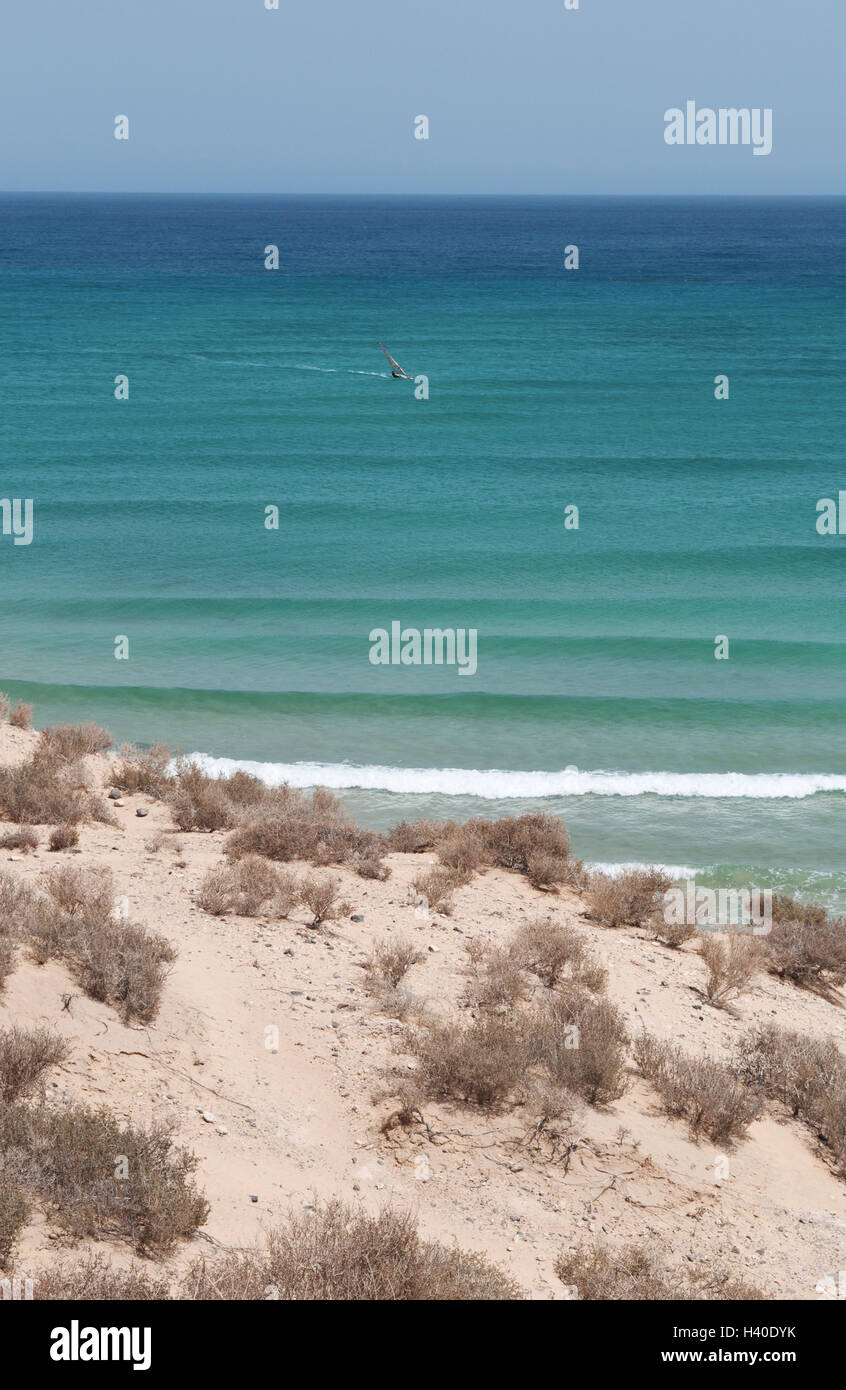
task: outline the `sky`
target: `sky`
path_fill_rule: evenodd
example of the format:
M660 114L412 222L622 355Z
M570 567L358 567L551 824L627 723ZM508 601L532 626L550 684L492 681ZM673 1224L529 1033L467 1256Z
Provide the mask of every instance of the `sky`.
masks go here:
M579 0L575 11L556 0L280 0L277 11L264 7L273 0L3 0L0 9L0 191L467 194L841 194L846 170L846 0ZM666 145L664 112L691 100L701 107L772 108L773 153L757 158L750 147ZM114 140L117 115L129 116L129 140ZM429 140L414 139L416 116L429 118Z

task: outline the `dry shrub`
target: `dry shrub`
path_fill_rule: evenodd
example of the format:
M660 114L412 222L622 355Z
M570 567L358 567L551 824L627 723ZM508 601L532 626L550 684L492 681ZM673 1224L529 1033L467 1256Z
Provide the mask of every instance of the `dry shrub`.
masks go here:
M345 857L345 863L348 868L362 878L385 882L391 877L392 869L372 853L361 853L354 851Z
M451 829L451 824L425 819L421 819L412 822L402 821L386 833L386 849L392 852L419 853L433 850Z
M644 870L630 870L614 876L597 871L590 876L586 895L590 916L604 926L614 928L624 925L641 926L655 919L659 913L663 894L672 886L672 880L655 868Z
M404 940L391 941L384 938L375 944L372 954L363 964L371 983L377 986L386 984L392 989L396 989L410 968L425 959L424 954L416 950L411 942Z
M169 967L177 953L167 940L138 924L116 919L113 879L108 868L80 868L68 865L51 872L44 880L48 907L43 904L32 915L26 934L36 959L41 963L54 956L64 960L86 993L93 998L114 1005L126 1024L132 1021L151 1022L157 1015Z
M804 988L818 989L842 985L846 979L846 918L830 919L822 906L804 905L786 896L780 895L773 898L773 927L764 940L767 970Z
M739 1076L761 1094L786 1106L792 1115L804 1121L831 1150L838 1173L846 1177L846 1060L833 1041L816 1039L768 1023L743 1039L736 1064Z
M0 837L0 849L21 850L25 853L38 848L39 840L37 832L29 827L23 827Z
M470 977L463 1001L475 1008L486 1010L510 1011L526 998L527 986L519 963L508 949L483 944L477 941L471 941L465 945L470 964Z
M214 915L223 915L230 912L238 915L252 917L263 915L285 919L299 900L300 888L294 875L279 869L258 855L249 855L228 865L222 865L208 874L198 892L197 901L202 909Z
M112 1004L127 1025L136 1019L143 1023L151 1023L158 1014L163 988L169 972L169 966L176 958L176 951L165 938L150 932L145 927L124 921L82 924L74 934L67 953L69 963L82 988L91 998Z
M554 1265L556 1275L566 1286L576 1289L579 1301L651 1301L729 1300L758 1301L766 1297L762 1292L735 1279L723 1271L710 1269L704 1270L678 1269L671 1267L650 1251L634 1244L615 1250L603 1242L596 1242L559 1255Z
M708 971L708 976L704 989L704 994L708 1001L717 1007L724 1007L747 990L760 966L761 958L761 947L758 939L739 932L731 932L723 934L709 934L702 937L699 946L699 953Z
M6 722L10 714L11 704L9 697L5 692L0 691L0 723Z
M689 940L696 936L697 928L685 922L666 921L662 918L655 918L652 925L654 939L673 949L678 949Z
M428 871L417 875L413 881L414 891L425 899L431 912L447 915L451 914L453 894L458 888L468 885L472 876L469 871L454 867L434 867Z
M0 934L0 993L4 989L6 981L13 972L16 964L16 954L13 941Z
M0 872L0 935L16 939L23 939L29 934L30 926L36 918L41 899L33 887L10 873Z
M43 729L39 737L39 748L46 756L72 763L77 762L83 757L105 751L114 745L113 735L106 729L93 723L86 723L81 725L60 724Z
M555 988L568 968L570 978L584 984L594 992L600 992L604 989L607 973L590 954L582 938L571 928L546 919L522 924L515 934L510 949L512 955L521 967L536 975L548 989Z
M625 1058L628 1041L624 1017L608 1000L592 998L583 988L568 985L547 998L527 1026L531 1061L554 1083L562 1089L579 1095L593 1105L605 1105L623 1095L627 1085Z
M300 884L300 900L312 914L311 927L318 927L325 921L336 920L350 914L351 906L345 901L337 902L340 885L331 875L315 875L307 875Z
M159 1126L146 1129L130 1124L122 1125L110 1112L78 1105L62 1110L46 1105L31 1107L17 1104L0 1107L0 1151L12 1156L24 1190L45 1204L55 1222L75 1238L120 1239L130 1242L140 1254L166 1255L178 1240L192 1237L205 1220L210 1208L189 1177L198 1164L195 1156L174 1147L169 1131ZM124 1158L126 1176L115 1176L118 1166Z
M19 700L15 706L8 714L8 722L14 727L25 729L29 729L32 724L33 711L34 706Z
M67 761L53 749L39 744L31 758L18 766L0 768L0 815L18 824L78 823L87 820L96 820L113 823L113 819L102 800L91 793L84 770L80 764Z
M173 1297L167 1277L134 1265L129 1269L115 1268L102 1254L88 1253L75 1262L63 1261L32 1273L34 1301L164 1301Z
M13 1253L19 1236L29 1221L31 1213L31 1206L17 1180L0 1169L0 1269L10 1268Z
M558 817L544 813L531 813L516 817L507 817L494 821L479 817L471 819L459 826L450 826L437 842L438 854L442 863L471 873L482 866L496 866L523 874L537 887L553 888L578 874L570 855L568 834L563 821Z
M426 1095L437 1098L450 1098L470 1103L486 1109L501 1107L514 1093L524 1078L528 1057L525 1034L517 1022L486 1014L469 1023L428 1018L410 1040L410 1048L419 1061L418 1082Z
M49 851L56 852L77 846L79 842L79 833L77 827L72 824L61 824L52 831L49 837Z
M437 845L438 857L442 865L450 869L456 869L469 876L488 863L488 859L485 847L479 835L475 822L468 822L455 828L438 840Z
M761 1112L760 1102L747 1086L741 1084L732 1068L709 1058L688 1056L678 1047L644 1033L634 1043L634 1057L639 1070L658 1092L666 1114L687 1119L692 1138L704 1134L716 1144L723 1145L746 1137L748 1126Z
M252 853L281 862L299 859L321 866L344 863L368 877L387 877L381 865L374 873L385 844L384 838L376 833L356 826L344 809L338 798L324 788L315 788L309 797L299 790L284 785L275 789L262 788L261 801L239 809L238 826L227 842L226 853L233 860Z
M64 865L43 876L44 888L50 899L61 914L89 921L106 921L112 916L115 906L115 890L111 871L106 866L79 867L72 865Z
M0 1031L0 1099L7 1104L26 1098L34 1091L48 1068L64 1061L68 1055L68 1048L60 1036L44 1026L31 1028L15 1027Z
M317 1206L314 1211L290 1216L286 1224L269 1235L266 1248L195 1261L186 1275L180 1297L195 1300L365 1301L515 1301L525 1296L507 1275L481 1256L420 1238L413 1216L386 1208L376 1217L334 1201Z
M165 744L154 744L149 749L140 750L131 744L124 744L120 750L121 762L114 767L111 782L112 786L125 792L146 794L157 799L164 799L172 781L168 771L171 758L169 750Z
M179 760L175 782L167 793L167 800L172 817L179 828L186 832L198 830L213 831L230 828L236 824L238 818L235 803L227 796L224 780L209 777L195 764L185 760Z

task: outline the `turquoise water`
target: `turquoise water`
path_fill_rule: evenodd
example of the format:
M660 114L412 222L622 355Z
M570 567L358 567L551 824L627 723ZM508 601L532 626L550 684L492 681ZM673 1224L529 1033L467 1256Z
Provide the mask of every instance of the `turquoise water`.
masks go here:
M408 815L502 814L543 806L566 816L577 852L591 862L659 862L693 869L706 879L787 886L845 903L846 536L818 536L816 502L846 487L843 441L846 422L846 200L193 199L1 198L0 496L34 498L35 541L24 547L0 535L0 687L37 703L37 722L95 717L123 738L259 764L264 777L337 786L359 819L379 826ZM478 630L478 669L371 665L369 632L392 624ZM428 401L388 374L379 341L430 384ZM563 246L580 245L581 270L565 272ZM279 245L280 271L264 270L264 247ZM113 399L116 374L129 375L130 400ZM716 374L730 376L730 400L714 400ZM114 660L116 635L129 636L130 660ZM729 636L730 660L714 660L714 639ZM579 530L564 529L564 508L580 507ZM279 506L279 531L264 529L266 506Z

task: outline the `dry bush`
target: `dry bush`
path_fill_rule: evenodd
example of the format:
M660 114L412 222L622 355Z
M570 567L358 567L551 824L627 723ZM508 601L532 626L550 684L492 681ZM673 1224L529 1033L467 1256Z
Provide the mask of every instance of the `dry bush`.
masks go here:
M28 935L31 924L36 919L41 899L33 887L10 873L0 872L0 935L16 939L23 939Z
M438 858L444 867L458 870L470 877L481 867L486 866L489 862L485 846L480 837L474 821L457 826L437 841Z
M822 906L804 905L786 896L780 895L773 898L773 924L771 932L763 939L768 971L801 987L816 989L842 985L846 979L846 918L830 919Z
M43 878L44 888L51 901L61 914L89 921L106 921L113 915L115 907L115 893L113 877L109 868L100 866L82 867L64 865L53 870Z
M565 1285L576 1289L579 1301L651 1301L729 1300L756 1301L766 1298L763 1292L734 1279L723 1271L710 1269L698 1271L672 1268L651 1252L634 1244L615 1250L603 1242L595 1242L560 1254L554 1264L555 1273Z
M510 1011L526 998L527 985L519 963L508 949L471 941L465 946L470 962L470 976L463 1001L473 1007L485 1010Z
M590 875L586 895L590 916L604 926L614 928L624 925L641 926L655 919L660 912L662 895L672 886L672 880L655 868L644 870L630 870L615 876L597 872Z
M116 918L114 886L109 868L80 868L65 865L46 876L44 882L50 910L43 908L26 933L36 958L41 963L53 956L62 957L88 996L115 1006L126 1024L132 1021L151 1022L157 1015L169 967L177 953L167 940L142 926Z
M444 823L432 820L422 819L411 822L402 821L386 833L386 849L392 852L419 853L432 850L450 831L452 823Z
M13 1253L19 1236L29 1221L31 1213L31 1206L16 1178L0 1169L0 1269L10 1268Z
M158 1014L164 985L177 953L167 940L139 925L122 921L82 926L74 935L68 959L71 967L81 986L89 997L112 1004L127 1025L136 1019L144 1023L151 1023Z
M0 1151L13 1154L25 1192L46 1205L53 1221L75 1238L120 1239L130 1242L140 1254L167 1255L178 1239L189 1239L204 1222L210 1208L189 1177L198 1164L195 1156L175 1147L168 1131L160 1126L146 1129L130 1124L122 1125L110 1112L78 1105L61 1110L47 1105L31 1107L17 1104L0 1107ZM125 1158L125 1176L116 1176Z
M687 1119L692 1138L704 1134L716 1144L724 1145L746 1137L749 1124L760 1114L761 1104L753 1092L739 1081L733 1069L706 1056L694 1057L686 1055L681 1048L644 1033L634 1043L634 1058L640 1072L657 1089L666 1114Z
M761 958L761 947L758 939L739 932L703 935L699 945L699 953L708 971L708 977L704 987L704 994L708 1001L717 1007L724 1007L747 990L760 966Z
M16 954L13 941L6 936L0 935L0 994L4 988L7 980L14 970L16 963Z
M7 722L10 713L11 705L9 697L5 692L0 691L0 723Z
M559 817L544 813L530 813L515 818L507 817L485 824L483 835L485 845L495 865L529 875L533 856L544 854L558 860L563 871L570 854L569 839L565 824Z
M21 850L25 853L38 848L39 838L36 831L27 826L5 834L0 839L0 849Z
M80 764L66 761L55 752L39 745L29 760L15 767L0 767L0 815L18 824L78 823L87 819L114 823L104 802L90 791L85 773Z
M481 1256L420 1238L412 1215L385 1209L376 1217L334 1201L318 1206L313 1212L291 1215L285 1225L270 1233L266 1248L195 1261L184 1280L180 1297L195 1300L363 1301L515 1301L525 1296L516 1284L504 1273Z
M300 888L294 874L278 869L260 856L249 855L230 864L220 866L209 873L203 882L197 896L199 906L213 915L223 915L230 912L242 916L255 917L261 915L285 919L300 899Z
M392 869L373 853L361 853L353 850L346 856L344 861L346 866L360 877L383 882L391 877Z
M524 924L517 930L510 947L511 954L521 967L536 975L547 988L554 989L564 974L569 969L569 978L579 981L595 992L601 992L605 985L608 973L594 959L579 934L571 928L548 920L539 919Z
M384 938L375 944L372 954L363 964L368 976L375 984L386 984L395 990L410 968L425 959L424 953L416 950L411 942L403 940L392 941Z
M792 1115L804 1121L831 1150L838 1173L846 1177L846 1060L832 1040L820 1040L770 1024L761 1027L742 1041L736 1064L739 1077L761 1094L786 1106Z
M357 871L363 867L365 877L387 876L381 865L373 873L385 845L384 837L356 826L344 809L338 798L323 788L314 788L310 797L298 790L284 785L273 789L264 788L260 802L239 810L238 827L227 842L226 854L234 859L253 853L281 862L300 859L322 866L345 863Z
M44 1269L34 1271L32 1292L34 1301L165 1301L173 1297L167 1277L134 1265L129 1269L116 1268L101 1254L89 1253L74 1262L66 1260Z
M689 940L696 936L697 928L685 922L668 922L660 918L655 918L651 924L654 939L673 949L678 949Z
M325 921L331 921L349 915L351 908L347 901L337 902L340 884L329 875L315 875L307 875L300 884L300 900L313 915L309 927L318 927Z
M25 729L31 729L34 705L19 700L13 709L9 712L8 719L9 723L14 727Z
M605 1105L623 1095L627 1085L625 1058L628 1039L624 1017L608 1000L592 998L583 988L567 985L548 997L527 1025L531 1061L555 1084L564 1090L578 1094L593 1105Z
M511 1097L524 1078L528 1058L525 1035L518 1022L485 1013L480 1019L467 1023L428 1018L410 1040L409 1045L419 1064L417 1079L424 1093L432 1098L453 1098L485 1108L499 1108Z
M68 1055L68 1049L63 1039L46 1027L40 1026L35 1028L14 1027L0 1031L0 1099L7 1104L26 1098L35 1090L47 1069L64 1061Z
M230 828L236 824L238 817L235 804L227 795L223 780L210 777L195 764L185 760L179 760L175 781L167 793L167 800L172 817L179 828L186 832L199 830L212 831Z
M114 740L110 731L93 723L87 723L78 725L60 724L43 729L39 737L39 750L48 757L72 763L77 762L83 757L107 750L113 746Z
M155 744L147 749L141 750L130 744L124 744L119 751L122 761L114 767L111 782L112 786L125 792L145 794L160 800L165 798L172 781L168 771L172 755L165 744Z
M468 884L472 876L468 870L452 867L434 867L428 871L417 875L413 881L413 890L425 899L431 912L447 915L451 912L453 895L456 890Z
M76 826L72 824L61 824L52 831L49 837L49 851L56 852L77 846L79 842L79 832Z

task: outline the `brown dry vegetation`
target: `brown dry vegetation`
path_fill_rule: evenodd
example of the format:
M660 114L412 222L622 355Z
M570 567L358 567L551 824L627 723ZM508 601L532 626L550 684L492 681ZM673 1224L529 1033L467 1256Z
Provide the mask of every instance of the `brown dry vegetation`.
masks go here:
M748 989L760 967L762 951L759 939L740 932L704 934L699 942L699 953L708 971L703 993L710 1003L717 1007L724 1007L730 1004Z
M220 866L208 874L197 895L197 903L206 911L214 915L230 913L252 917L262 915L274 918L286 918L300 899L300 887L294 874L280 869L258 855L248 855L243 858Z
M749 1125L761 1113L761 1102L749 1087L741 1083L733 1069L706 1056L689 1056L678 1047L644 1033L635 1039L633 1050L637 1068L658 1092L666 1115L686 1118L693 1139L705 1135L714 1143L724 1145L746 1137Z
M846 1177L846 1059L833 1041L814 1039L770 1023L760 1028L743 1040L736 1064L738 1076L761 1095L782 1104L790 1114L804 1121L831 1152L837 1172Z
M647 870L632 870L614 876L599 872L593 873L588 880L586 896L590 916L605 927L638 926L655 923L661 913L663 895L672 885L672 880L657 869L651 868Z
M843 985L846 980L846 919L829 917L824 908L813 904L807 905L782 895L773 898L773 924L771 932L763 939L766 955L766 968L772 973L802 988L822 990Z
M581 1301L625 1301L762 1300L767 1296L755 1288L732 1278L725 1272L713 1269L696 1271L673 1268L658 1256L637 1245L614 1249L601 1241L561 1253L555 1263L555 1272L563 1284L574 1290L573 1296Z
M116 919L114 885L109 869L85 869L67 865L44 876L45 894L0 873L0 937L27 943L34 958L41 964L52 958L63 959L88 996L117 1007L124 1021L150 1022L157 1014L168 969L177 953L164 938L128 921Z

